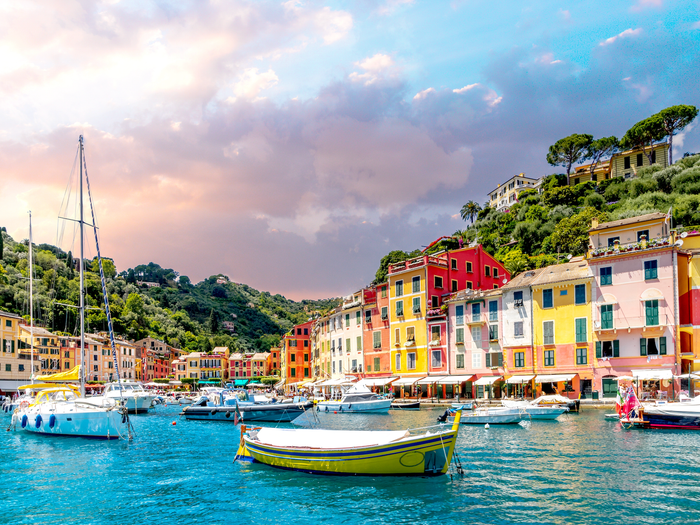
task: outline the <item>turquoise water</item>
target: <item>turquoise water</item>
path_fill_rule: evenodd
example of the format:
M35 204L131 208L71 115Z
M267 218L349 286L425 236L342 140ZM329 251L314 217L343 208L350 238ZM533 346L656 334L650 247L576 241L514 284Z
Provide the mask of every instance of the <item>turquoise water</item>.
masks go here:
M557 421L486 429L462 425L457 448L466 472L464 478L384 478L317 476L273 469L264 465L232 464L239 438L239 428L227 423L191 422L178 418L179 407L157 407L151 414L132 417L138 438L132 443L37 436L19 432L0 432L0 523L27 524L248 523L513 523L552 524L593 523L698 523L700 519L700 431L622 430L618 424L604 420L602 410L588 409L577 415L563 416ZM393 412L388 415L319 414L321 426L328 428L402 428L432 424L441 410L422 410L418 412ZM0 424L7 425L10 417L3 415Z

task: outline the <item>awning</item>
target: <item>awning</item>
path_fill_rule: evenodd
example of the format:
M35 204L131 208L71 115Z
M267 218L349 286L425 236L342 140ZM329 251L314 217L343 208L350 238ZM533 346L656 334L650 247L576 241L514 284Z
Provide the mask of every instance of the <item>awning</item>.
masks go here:
M426 385L436 383L441 383L444 378L446 377L442 376L429 376L419 380L417 383L420 385Z
M399 378L394 376L393 377L377 378L365 378L360 381L360 383L369 386L384 386Z
M247 384L249 380L247 379L235 379L234 382L234 386L243 386Z
M535 381L537 383L555 383L569 381L574 378L577 374L555 374L551 375L537 375Z
M476 380L473 385L491 385L502 378L502 376L484 376Z
M409 386L414 384L421 379L423 378L420 377L403 377L396 380L393 384L393 386Z
M667 379L669 380L673 378L672 369L645 369L643 370L632 370L632 375L638 380L660 380Z
M598 300L598 304L601 305L613 305L618 304L618 302L616 298L613 294L607 293L608 294L603 294Z
M700 380L700 375L692 373L687 373L689 374L683 374L675 376L675 377L683 379L689 379Z
M530 381L536 376L532 375L514 375L507 379L506 378L506 383L509 384L522 384Z
M4 391L17 390L21 386L29 383L29 378L21 380L0 380L0 390ZM53 384L48 386L54 386Z
M453 376L446 376L441 379L440 384L460 384L463 382L469 381L475 376L471 375L455 375Z
M640 300L642 301L658 299L663 299L664 297L660 290L654 288L650 288L641 293Z

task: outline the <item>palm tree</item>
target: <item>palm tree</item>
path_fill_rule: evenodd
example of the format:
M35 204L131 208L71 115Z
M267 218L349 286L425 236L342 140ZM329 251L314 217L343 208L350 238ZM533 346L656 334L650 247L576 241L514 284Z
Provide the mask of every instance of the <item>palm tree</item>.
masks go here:
M482 209L480 205L474 201L470 200L461 208L461 216L463 220L471 219L470 220L473 225L475 219L479 213Z

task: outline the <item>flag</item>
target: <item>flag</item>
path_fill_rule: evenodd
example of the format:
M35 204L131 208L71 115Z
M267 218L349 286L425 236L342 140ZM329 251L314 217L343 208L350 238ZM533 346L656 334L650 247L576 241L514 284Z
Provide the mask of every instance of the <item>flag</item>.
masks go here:
M640 403L636 395L632 386L628 388L627 394L623 408L623 412L627 417L634 410L640 406Z
M623 410L624 400L622 394L623 387L619 387L617 392L616 405L615 407L617 412L619 416L623 416Z

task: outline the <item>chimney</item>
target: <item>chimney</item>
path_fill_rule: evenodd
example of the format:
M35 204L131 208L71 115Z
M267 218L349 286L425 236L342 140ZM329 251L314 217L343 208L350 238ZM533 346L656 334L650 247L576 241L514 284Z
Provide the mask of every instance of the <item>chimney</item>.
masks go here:
M591 228L597 228L599 224L598 218L597 217L592 219Z

